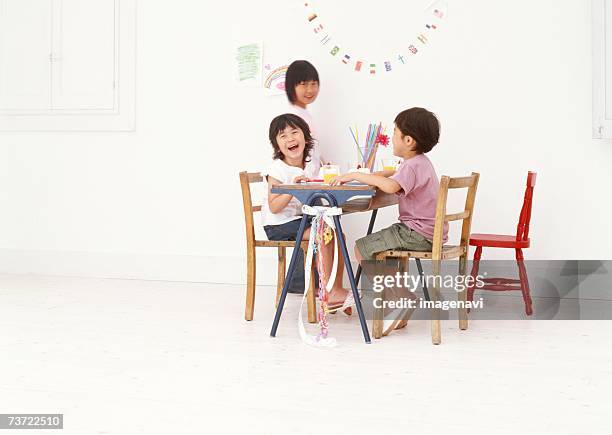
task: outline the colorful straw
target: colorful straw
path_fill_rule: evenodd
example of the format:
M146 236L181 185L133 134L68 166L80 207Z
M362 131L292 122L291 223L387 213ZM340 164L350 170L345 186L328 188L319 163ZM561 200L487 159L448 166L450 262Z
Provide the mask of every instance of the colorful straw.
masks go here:
M362 166L371 170L374 168L377 153L379 145L387 146L388 138L385 134L387 128L383 126L381 121L379 124L374 123L370 123L367 129L367 133L364 139L364 145L360 147L359 134L358 129L356 124L354 131L349 125L349 129L352 138L357 147L358 153L358 160Z

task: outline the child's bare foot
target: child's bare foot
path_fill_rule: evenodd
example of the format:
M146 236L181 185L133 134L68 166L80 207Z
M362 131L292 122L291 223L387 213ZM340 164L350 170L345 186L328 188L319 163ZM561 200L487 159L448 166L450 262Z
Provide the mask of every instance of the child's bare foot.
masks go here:
M342 307L342 305L338 305L330 308L329 305L327 311L327 312L331 314L336 314ZM352 311L352 307L348 307L343 310L343 311L347 316L351 316L353 312Z
M341 288L334 288L328 295L328 305L331 307L341 305L344 303L349 293L347 289Z
M387 336L391 331L401 329L407 326L408 322L406 318L411 313L411 309L407 308L399 308L390 313L384 321L383 326L383 336Z
M328 306L331 313L334 313L344 305L349 295L350 294L348 290L341 288L335 288L329 293L328 298ZM343 311L346 315L351 316L352 314L352 308L348 305Z
M407 320L401 320L397 325L395 328L395 330L398 330L403 328L407 326L408 322Z

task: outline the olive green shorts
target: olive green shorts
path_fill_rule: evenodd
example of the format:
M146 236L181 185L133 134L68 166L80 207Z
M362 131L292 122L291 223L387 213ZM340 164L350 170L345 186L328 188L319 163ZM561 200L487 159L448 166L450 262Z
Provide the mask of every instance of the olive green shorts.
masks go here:
M356 245L364 260L373 260L376 253L388 250L402 250L425 251L431 251L433 243L423 236L402 223L396 223L389 227L359 239L356 241Z

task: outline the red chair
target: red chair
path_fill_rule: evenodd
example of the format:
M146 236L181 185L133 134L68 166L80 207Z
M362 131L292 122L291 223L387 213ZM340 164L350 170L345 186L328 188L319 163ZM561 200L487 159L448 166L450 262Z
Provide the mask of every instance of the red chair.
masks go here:
M532 206L533 190L535 185L537 173L529 172L528 174L524 200L519 219L516 235L478 234L471 234L469 244L476 247L471 274L473 281L477 276L483 247L502 248L514 249L519 272L520 280L503 278L486 278L481 280L486 284L476 289L498 291L508 291L517 290L522 292L525 305L525 312L529 317L533 312L527 273L524 263L524 259L522 249L530 247L529 228ZM468 300L472 302L475 289L473 285L468 288ZM519 286L512 284L520 284Z

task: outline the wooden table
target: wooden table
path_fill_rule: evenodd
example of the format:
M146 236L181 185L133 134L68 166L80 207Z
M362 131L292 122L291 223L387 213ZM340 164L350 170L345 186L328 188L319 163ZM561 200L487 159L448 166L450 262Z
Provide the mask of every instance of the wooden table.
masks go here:
M324 184L303 183L292 185L280 185L272 188L272 193L281 194L291 194L303 204L316 205L320 199L324 199L333 207L341 207L344 214L372 211L370 222L368 227L367 234L372 232L378 209L384 207L397 204L397 195L384 193L371 186L354 183L350 183L339 186L331 186ZM344 259L345 267L347 271L365 342L370 343L371 341L357 287L361 274L361 266L358 267L357 274L353 276L353 271L340 220L340 216L333 216L334 222L336 227L338 239ZM278 304L271 332L272 338L276 335L286 296L293 274L298 253L298 249L294 249L287 272L286 278ZM307 215L303 215L296 239L296 247L301 244L307 221Z

